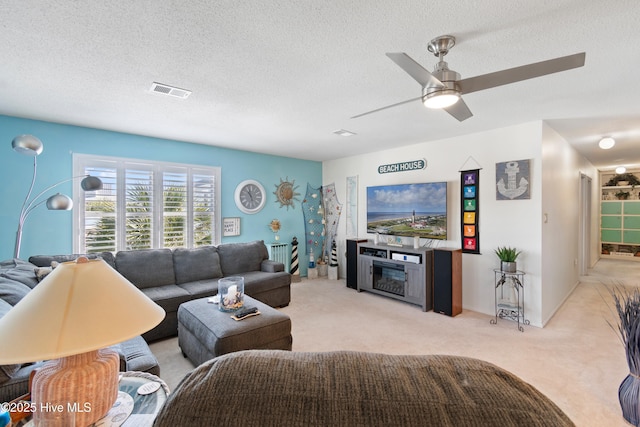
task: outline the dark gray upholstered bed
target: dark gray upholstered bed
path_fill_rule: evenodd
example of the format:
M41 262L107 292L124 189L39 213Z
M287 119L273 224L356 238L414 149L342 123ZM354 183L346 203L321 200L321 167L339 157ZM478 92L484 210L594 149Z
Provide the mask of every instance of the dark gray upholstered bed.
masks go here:
M533 387L510 373L492 364L472 358L438 355L404 356L356 352L307 353L272 350L250 350L223 355L201 365L185 377L172 393L156 419L154 426L166 427L182 425L195 426L428 426L574 426L569 418L552 402Z

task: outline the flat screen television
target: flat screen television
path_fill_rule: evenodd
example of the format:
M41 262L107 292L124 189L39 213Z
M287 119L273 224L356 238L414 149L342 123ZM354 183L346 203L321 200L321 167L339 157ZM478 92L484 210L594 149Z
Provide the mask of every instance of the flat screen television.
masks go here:
M385 235L405 236L410 237L418 236L422 238L447 240L447 182L441 182L429 183L404 184L367 187L367 232Z

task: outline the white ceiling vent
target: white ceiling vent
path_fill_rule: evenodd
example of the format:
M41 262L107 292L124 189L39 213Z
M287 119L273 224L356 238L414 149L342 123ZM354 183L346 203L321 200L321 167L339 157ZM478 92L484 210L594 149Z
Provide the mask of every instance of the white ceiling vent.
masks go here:
M155 93L162 94L179 98L186 99L192 92L188 90L182 89L157 82L153 82L150 90Z

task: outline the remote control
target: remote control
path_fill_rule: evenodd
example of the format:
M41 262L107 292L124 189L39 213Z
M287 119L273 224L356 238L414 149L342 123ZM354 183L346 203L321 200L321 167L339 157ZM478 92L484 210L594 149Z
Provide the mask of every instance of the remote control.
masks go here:
M235 317L239 319L243 318L258 311L257 307L248 307L237 311L234 315Z

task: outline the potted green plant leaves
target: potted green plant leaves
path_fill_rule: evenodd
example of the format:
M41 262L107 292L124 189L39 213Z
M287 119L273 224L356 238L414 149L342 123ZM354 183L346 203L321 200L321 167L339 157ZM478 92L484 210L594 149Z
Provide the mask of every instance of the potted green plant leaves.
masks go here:
M495 252L501 262L501 271L509 273L514 273L517 271L517 267L516 260L521 252L515 248L509 247L503 246L505 247L498 247Z
M634 186L640 184L640 180L634 174L626 172L628 173L618 174L614 175L604 186L612 186L623 185L619 182L626 182L626 185L631 185L633 189Z
M626 191L620 191L614 194L616 196L618 200L626 200L629 198L630 194L630 192Z

